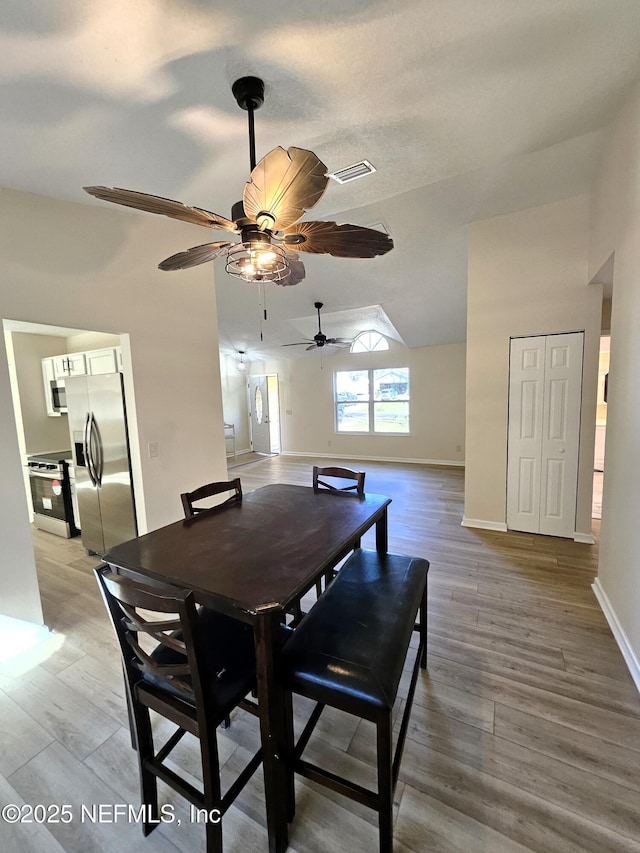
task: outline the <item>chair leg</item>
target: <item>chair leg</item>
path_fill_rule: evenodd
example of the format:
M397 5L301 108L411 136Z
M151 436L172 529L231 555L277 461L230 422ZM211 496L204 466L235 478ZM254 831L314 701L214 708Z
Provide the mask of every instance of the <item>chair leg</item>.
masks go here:
M211 821L207 821L206 826L206 853L223 853L222 828L221 820L216 822Z
M393 801L392 736L392 719L391 712L379 715L377 723L377 759L378 781L379 815L379 847L380 853L392 853L393 847Z
M423 642L423 647L420 660L420 666L424 671L427 667L427 585L425 581L424 597L421 599L420 610L420 635Z
M294 751L295 743L293 717L293 708L292 693L286 690L284 703L285 717L285 728L287 751L286 766L287 764L287 819L289 823L293 821L295 814L295 783L294 760Z
M157 776L150 771L146 765L147 760L154 757L153 737L149 711L138 703L133 710L133 717L135 725L135 737L137 744L142 805L146 806L146 815L148 819L143 822L142 827L144 836L148 835L157 827L158 819Z
M215 726L205 725L205 732L201 731L200 746L202 763L204 808L208 816L215 815L214 810L220 810L221 802L221 791L219 757L217 739ZM223 853L222 838L222 829L221 814L219 820L206 819L206 853Z

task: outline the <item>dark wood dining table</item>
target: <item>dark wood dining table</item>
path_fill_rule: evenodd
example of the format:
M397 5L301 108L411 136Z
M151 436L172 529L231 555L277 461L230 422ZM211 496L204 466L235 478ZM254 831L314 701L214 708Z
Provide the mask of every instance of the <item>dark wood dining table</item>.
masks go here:
M310 487L274 484L244 495L241 503L165 526L112 548L103 559L116 571L146 577L193 590L197 602L254 625L258 699L261 710L260 717L269 853L283 853L288 843L288 820L293 781L285 760L287 749L284 693L279 675L281 635L285 613L357 544L364 533L376 524L376 549L387 551L387 497L369 494L360 499L353 494L316 492Z

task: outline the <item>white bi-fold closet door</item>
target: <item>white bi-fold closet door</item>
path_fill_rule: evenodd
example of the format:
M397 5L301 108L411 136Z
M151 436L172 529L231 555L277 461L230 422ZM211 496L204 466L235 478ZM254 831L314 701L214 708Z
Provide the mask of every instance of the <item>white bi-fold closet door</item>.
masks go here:
M510 353L507 488L507 525L509 529L569 538L574 538L577 494L578 459L582 386L583 332L511 339Z

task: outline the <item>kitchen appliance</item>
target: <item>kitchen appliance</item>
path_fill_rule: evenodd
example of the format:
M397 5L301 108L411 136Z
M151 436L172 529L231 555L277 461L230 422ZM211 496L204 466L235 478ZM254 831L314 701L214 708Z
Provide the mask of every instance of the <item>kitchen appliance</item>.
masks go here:
M122 373L91 376L68 377L65 381L75 480L75 487L82 541L87 551L101 555L114 546L135 537L137 532L130 464Z
M67 413L66 390L65 379L55 379L50 381L50 392L51 408L54 413Z
M34 525L38 528L69 539L78 533L74 518L68 462L72 452L67 450L31 455L27 457L30 488L34 511Z

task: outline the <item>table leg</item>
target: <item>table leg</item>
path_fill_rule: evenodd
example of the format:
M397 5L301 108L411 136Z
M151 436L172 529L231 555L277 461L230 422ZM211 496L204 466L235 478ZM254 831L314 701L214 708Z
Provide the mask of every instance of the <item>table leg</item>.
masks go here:
M283 853L288 845L288 827L287 823L289 791L286 762L287 751L286 730L286 713L282 681L278 676L281 638L279 629L284 614L279 607L258 612L254 626L256 654L257 690L260 709L260 720L265 788L265 798L269 848L270 853Z
M376 550L385 554L388 550L388 533L387 510L385 506L383 513L376 523Z

